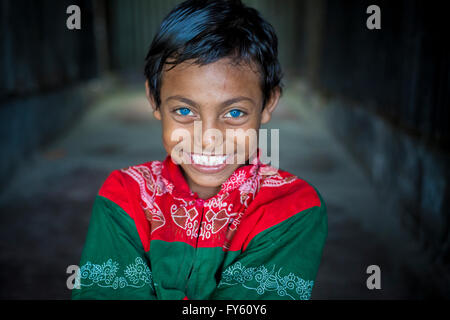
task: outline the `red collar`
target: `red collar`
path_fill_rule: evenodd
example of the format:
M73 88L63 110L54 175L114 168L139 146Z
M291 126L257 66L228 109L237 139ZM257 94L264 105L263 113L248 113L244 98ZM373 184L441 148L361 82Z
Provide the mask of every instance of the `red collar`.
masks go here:
M172 193L173 195L187 199L198 199L198 195L190 190L189 186L183 174L181 167L173 162L169 154L162 164L161 176L173 184L174 187ZM255 178L261 165L259 158L257 156L254 161L250 164L242 166L235 170L235 172L222 184L221 189L218 194L211 198L221 197L224 193L230 193L241 185L250 178Z

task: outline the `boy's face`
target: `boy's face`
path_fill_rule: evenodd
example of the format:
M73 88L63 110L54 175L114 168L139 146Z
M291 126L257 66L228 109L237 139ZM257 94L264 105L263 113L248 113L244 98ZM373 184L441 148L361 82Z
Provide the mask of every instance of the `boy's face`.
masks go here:
M279 91L275 90L263 109L263 95L260 84L260 75L255 72L256 68L243 64L239 65L231 64L229 59L222 59L216 62L202 66L185 62L169 70L164 70L160 93L161 105L157 109L149 89L146 82L147 95L154 111L154 117L162 122L163 136L163 144L168 154L172 155L173 160L181 165L191 190L201 195L213 196L219 189L222 183L251 156L256 144L252 139L243 137L242 132L257 134L261 124L269 121L279 99ZM238 129L242 129L241 133L233 134Z

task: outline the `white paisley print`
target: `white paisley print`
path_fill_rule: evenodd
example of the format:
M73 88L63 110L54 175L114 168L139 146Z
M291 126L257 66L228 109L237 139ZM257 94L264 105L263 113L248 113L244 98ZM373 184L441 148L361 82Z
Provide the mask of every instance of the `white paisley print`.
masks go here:
M129 287L137 288L141 288L145 286L149 286L153 289L153 283L152 274L148 266L144 262L142 258L137 257L133 263L126 266L125 269L121 270L119 263L110 259L106 262L102 264L94 264L89 261L80 268L78 276L75 282L75 287L88 287L92 286L107 287L114 289ZM118 274L120 270L122 274Z
M283 276L280 274L281 268L275 273L275 264L270 271L263 265L256 267L245 267L239 262L238 262L225 269L225 270L222 274L222 278L217 287L240 285L245 288L250 290L254 290L260 295L270 291L275 293L281 297L288 297L294 300L309 300L311 295L312 289L315 281L310 280L305 280L291 273L287 275Z

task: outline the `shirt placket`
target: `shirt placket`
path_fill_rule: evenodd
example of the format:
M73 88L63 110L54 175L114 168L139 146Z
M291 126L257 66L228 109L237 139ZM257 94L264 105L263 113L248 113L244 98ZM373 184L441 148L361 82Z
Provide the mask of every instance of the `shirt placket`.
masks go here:
M192 280L194 284L196 279L192 279L197 277L196 270L201 263L203 262L199 261L198 249L199 245L199 241L202 241L200 235L202 231L202 223L204 218L205 204L205 200L197 198L192 202L197 211L198 215L195 220L199 223L195 231L194 237L195 241L195 246L194 255L192 259L192 263L190 271L187 277L186 290L189 286L189 284Z
M201 239L200 235L202 231L202 223L204 219L205 203L206 202L202 199L198 198L195 201L195 206L199 215L198 218L198 226L196 234L196 238L195 242L196 242L195 246L196 250L198 249L199 241L201 241Z

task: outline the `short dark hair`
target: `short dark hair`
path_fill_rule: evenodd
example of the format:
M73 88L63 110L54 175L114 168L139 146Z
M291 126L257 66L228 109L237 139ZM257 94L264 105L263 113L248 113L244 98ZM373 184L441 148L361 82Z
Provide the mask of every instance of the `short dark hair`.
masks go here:
M278 57L278 41L275 31L271 24L264 20L258 11L245 5L239 0L188 0L176 6L164 19L152 42L145 60L145 76L149 83L149 87L158 108L161 102L160 97L162 74L165 64L171 64L175 66L185 61L193 59L196 64L205 65L227 57L238 63L242 61L254 63L258 66L261 77L261 86L263 94L263 108L277 86L282 91L282 72Z

